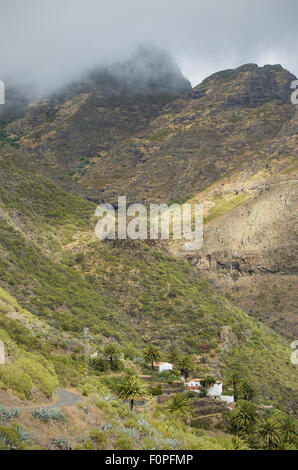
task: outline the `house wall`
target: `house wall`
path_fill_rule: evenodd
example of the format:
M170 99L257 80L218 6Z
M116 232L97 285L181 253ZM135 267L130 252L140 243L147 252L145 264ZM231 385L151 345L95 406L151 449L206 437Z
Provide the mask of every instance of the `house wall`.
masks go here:
M195 387L197 390L200 386L200 382L194 381L190 381L192 382L188 382L188 386L191 387Z
M234 401L234 396L221 395L221 400L227 403L233 403Z
M214 396L222 395L222 383L216 383L207 389L207 395Z
M172 370L172 364L168 363L163 364L159 365L159 372L162 372L166 370Z

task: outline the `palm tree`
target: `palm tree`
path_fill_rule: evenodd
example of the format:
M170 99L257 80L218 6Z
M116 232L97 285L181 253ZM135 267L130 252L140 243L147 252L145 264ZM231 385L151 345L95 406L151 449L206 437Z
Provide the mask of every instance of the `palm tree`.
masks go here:
M251 401L255 394L255 392L254 390L248 382L244 381L242 381L239 386L238 390L239 396L241 399L249 401L250 399Z
M212 376L208 376L204 378L201 382L203 388L207 390L208 388L216 383L216 379Z
M297 421L291 416L287 415L281 419L280 426L280 430L282 438L283 441L289 443L294 443L297 439Z
M249 450L249 448L247 444L238 436L233 435L232 442L233 450Z
M246 432L250 427L256 423L257 419L257 414L256 405L248 401L243 400L239 400L231 415L231 422L236 431L242 431Z
M180 392L180 393L175 394L170 400L168 404L168 410L172 413L177 413L181 414L184 418L186 418L190 417L193 412L192 399L187 393Z
M128 373L120 382L116 388L116 392L119 398L123 400L129 400L130 404L130 408L132 411L136 400L141 400L146 398L149 394L146 384L140 380L138 376L132 373Z
M185 375L184 376L186 380L188 376L190 371L193 369L194 365L191 356L187 355L181 358L180 359L178 364L180 369L181 375Z
M260 424L257 429L257 435L259 438L261 442L266 448L271 449L279 444L280 440L280 430L278 424L276 420L272 418L268 418Z
M174 365L178 362L179 356L179 354L177 350L173 347L171 347L171 349L169 351L169 357L168 355L170 363L174 364Z
M152 344L148 346L144 353L144 359L146 362L147 363L151 363L151 367L153 370L154 366L154 362L157 362L160 358L160 353L158 349L155 345Z
M227 385L229 385L233 386L234 398L235 403L238 399L238 385L241 381L241 377L239 373L235 372L233 372L230 376L227 381Z
M105 356L106 357L112 362L115 357L119 355L120 351L119 347L117 344L113 343L110 343L106 345L103 352Z

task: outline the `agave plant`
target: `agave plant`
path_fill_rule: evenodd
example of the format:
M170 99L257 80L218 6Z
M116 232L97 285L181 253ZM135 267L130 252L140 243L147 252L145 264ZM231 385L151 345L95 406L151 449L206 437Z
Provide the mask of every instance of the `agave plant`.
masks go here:
M45 422L62 421L66 418L65 414L58 409L56 408L40 408L37 410L33 411L32 415L33 417Z
M16 409L9 409L4 407L0 405L0 423L1 421L5 422L12 418L18 417L19 415L19 411Z
M30 441L30 431L25 429L23 426L19 425L17 425L16 429L19 436L19 442L22 443L29 443Z
M71 448L70 443L69 445L68 440L62 437L58 437L60 438L52 438L50 442L50 449L56 448L57 449L66 450L70 450Z

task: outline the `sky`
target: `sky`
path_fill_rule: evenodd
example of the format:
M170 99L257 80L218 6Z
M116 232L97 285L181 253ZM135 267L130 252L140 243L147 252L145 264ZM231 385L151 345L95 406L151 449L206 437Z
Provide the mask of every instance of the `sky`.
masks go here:
M43 93L50 92L76 79L94 67L124 60L131 56L139 44L150 43L157 47L169 50L185 75L194 86L214 72L252 62L261 65L279 63L298 76L298 0L292 0L50 0L0 0L0 80L10 80L18 85L34 85Z

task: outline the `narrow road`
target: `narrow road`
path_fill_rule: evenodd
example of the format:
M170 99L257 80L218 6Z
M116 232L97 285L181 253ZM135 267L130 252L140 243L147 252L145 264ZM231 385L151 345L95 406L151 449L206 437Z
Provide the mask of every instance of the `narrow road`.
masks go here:
M72 406L82 399L82 397L76 393L65 390L66 389L57 388L56 392L58 395L58 401L53 405L51 406L60 407L64 406L67 407Z
M58 395L58 400L55 402L51 404L47 404L43 405L43 404L32 406L34 407L15 407L20 411L32 411L36 410L40 408L50 408L69 407L74 405L82 399L82 396L75 393L61 388L57 388L56 391L56 395Z

